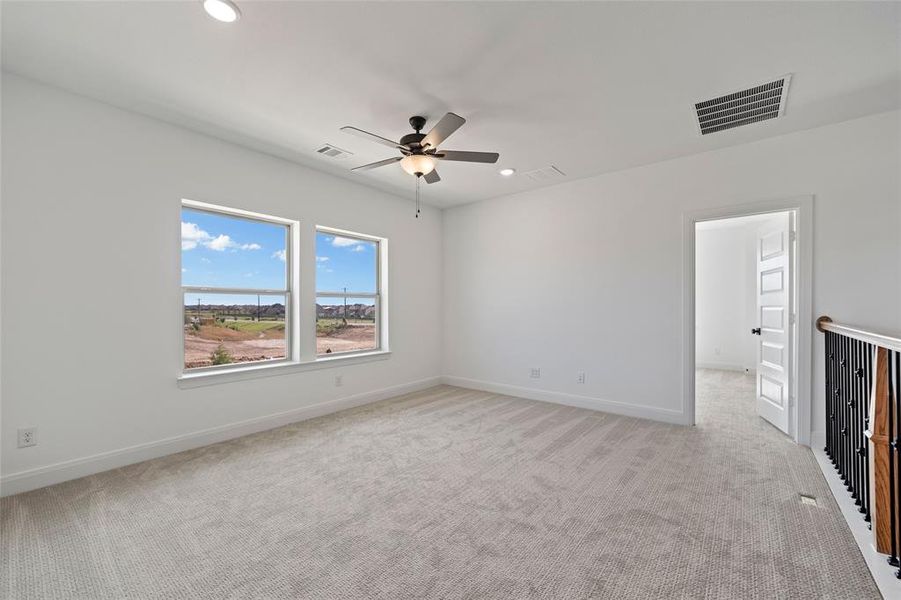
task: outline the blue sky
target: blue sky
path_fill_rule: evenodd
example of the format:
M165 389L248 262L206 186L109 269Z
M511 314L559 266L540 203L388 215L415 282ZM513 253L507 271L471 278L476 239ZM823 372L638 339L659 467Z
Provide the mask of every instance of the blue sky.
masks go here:
M319 232L316 237L316 292L327 292L342 291L346 287L348 292L374 293L376 289L376 243L337 236Z
M182 242L182 283L191 286L272 289L284 289L286 280L285 254L287 238L287 227L184 208L181 220ZM316 242L316 291L340 291L346 287L349 292L376 292L376 244L318 232ZM203 298L203 303L245 303L249 299L242 297L214 297L208 294L210 300ZM197 297L193 294L185 302L196 303Z

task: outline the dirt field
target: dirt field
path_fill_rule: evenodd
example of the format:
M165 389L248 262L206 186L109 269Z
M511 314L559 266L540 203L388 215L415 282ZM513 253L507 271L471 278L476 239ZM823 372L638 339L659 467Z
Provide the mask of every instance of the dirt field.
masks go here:
M317 354L326 354L329 349L333 353L360 350L374 349L377 345L375 337L375 325L371 323L348 323L346 327L328 335L317 335Z
M231 325L235 327L206 325L202 325L199 332L186 327L185 338L185 368L193 368L212 365L211 355L221 343L233 362L248 362L284 358L286 355L284 322L261 322L241 322Z
M286 354L284 322L239 322L237 330L226 326L203 325L198 332L188 327L185 333L185 368L194 368L212 365L212 355L221 343L233 362L251 362L284 358ZM374 349L377 345L375 337L375 325L371 323L350 323L333 333L317 335L317 354L327 354L330 349L332 353Z

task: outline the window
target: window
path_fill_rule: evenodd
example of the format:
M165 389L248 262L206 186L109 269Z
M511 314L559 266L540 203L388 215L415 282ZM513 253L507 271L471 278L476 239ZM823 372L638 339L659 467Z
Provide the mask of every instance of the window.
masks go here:
M181 241L184 347L184 370L221 368L232 365L291 359L290 324L293 298L290 273L291 221L185 201L181 213Z
M318 229L316 236L316 350L319 357L331 354L370 351L380 349L380 242L376 239L334 230Z

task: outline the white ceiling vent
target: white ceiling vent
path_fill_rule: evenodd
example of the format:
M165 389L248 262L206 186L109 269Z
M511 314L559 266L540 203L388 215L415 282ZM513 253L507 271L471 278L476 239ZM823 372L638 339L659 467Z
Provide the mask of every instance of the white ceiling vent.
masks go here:
M526 172L522 174L534 181L541 182L545 182L564 178L565 174L555 166L552 165L547 167L542 168Z
M316 149L316 152L321 155L332 158L339 159L345 158L354 154L328 143L327 143Z
M787 75L782 78L750 88L708 100L699 102L694 105L698 126L701 134L705 135L778 117L784 113L786 96L791 75Z

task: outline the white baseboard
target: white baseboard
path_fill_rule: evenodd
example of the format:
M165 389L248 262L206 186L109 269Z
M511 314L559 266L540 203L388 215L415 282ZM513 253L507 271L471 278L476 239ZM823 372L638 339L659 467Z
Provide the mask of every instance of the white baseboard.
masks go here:
M825 445L825 431L821 430L813 430L810 435L810 448L818 448L822 449Z
M811 448L820 468L856 542L876 584L885 599L901 598L901 581L895 577L896 567L892 567L886 563L887 555L876 552L873 541L873 534L867 525L828 457L823 450L821 444Z
M744 373L753 374L756 369L739 365L725 363L709 362L696 362L694 366L698 369L708 369L719 370L734 371Z
M682 425L688 425L688 417L684 412L641 405L630 404L593 397L572 394L483 381L454 376L442 376L442 382L449 385L530 399L612 413L620 415Z
M192 449L340 411L432 387L441 383L440 376L425 379L276 413L173 437L14 473L0 477L0 496L7 496L27 491L183 451Z

